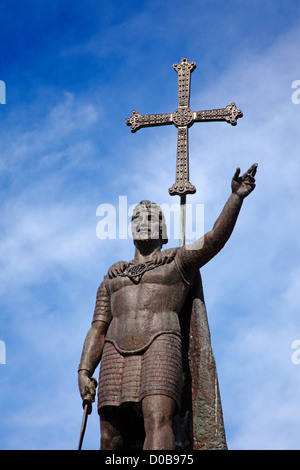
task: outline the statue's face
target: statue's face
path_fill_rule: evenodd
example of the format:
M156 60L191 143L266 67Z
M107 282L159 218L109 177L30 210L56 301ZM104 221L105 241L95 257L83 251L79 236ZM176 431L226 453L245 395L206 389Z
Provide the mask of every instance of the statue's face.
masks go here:
M141 204L136 211L132 219L132 229L133 239L138 241L159 240L160 224L159 211L153 207L149 208Z

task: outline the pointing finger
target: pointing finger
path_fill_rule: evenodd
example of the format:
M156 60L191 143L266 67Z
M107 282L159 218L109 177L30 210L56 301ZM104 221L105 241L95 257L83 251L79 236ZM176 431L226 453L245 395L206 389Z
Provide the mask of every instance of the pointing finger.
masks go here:
M254 177L256 173L258 164L256 163L255 163L243 174L242 178L245 179L249 180L253 182L255 181L255 179Z
M257 171L258 163L254 163L250 168L248 171L251 175L253 177L254 177Z
M241 171L239 167L237 167L235 173L233 177L233 179L237 179L239 177L240 171Z

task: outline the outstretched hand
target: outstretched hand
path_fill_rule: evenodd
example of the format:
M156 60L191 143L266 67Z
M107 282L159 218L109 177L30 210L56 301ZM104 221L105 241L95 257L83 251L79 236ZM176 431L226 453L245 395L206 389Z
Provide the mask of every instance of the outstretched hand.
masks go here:
M240 168L237 168L233 177L231 186L232 192L238 195L242 198L246 197L254 190L255 186L255 175L257 170L258 164L254 163L241 177L240 174Z

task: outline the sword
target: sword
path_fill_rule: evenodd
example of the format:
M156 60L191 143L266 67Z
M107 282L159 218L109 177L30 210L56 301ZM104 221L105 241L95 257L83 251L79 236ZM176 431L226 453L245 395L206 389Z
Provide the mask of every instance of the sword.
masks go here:
M92 402L90 398L85 398L82 403L83 409L84 409L81 427L78 450L81 450L87 422L88 415L91 414L92 410ZM90 380L94 383L96 389L97 385L97 380L93 377L92 376Z

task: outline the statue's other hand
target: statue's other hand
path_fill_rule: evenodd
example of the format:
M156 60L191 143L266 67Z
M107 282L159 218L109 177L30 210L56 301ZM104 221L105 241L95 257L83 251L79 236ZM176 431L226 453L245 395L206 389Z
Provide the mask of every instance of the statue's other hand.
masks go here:
M118 262L117 262L110 267L108 271L109 278L112 278L110 279L117 277L122 274L127 267L128 267L128 263L124 261L120 261Z
M232 188L232 192L238 195L243 198L247 197L255 188L255 175L257 170L258 164L254 163L242 176L239 176L241 169L237 168L233 177L231 186Z
M91 403L95 402L96 387L94 378L90 378L88 372L84 370L80 370L78 376L78 381L79 389L82 400L87 400Z

